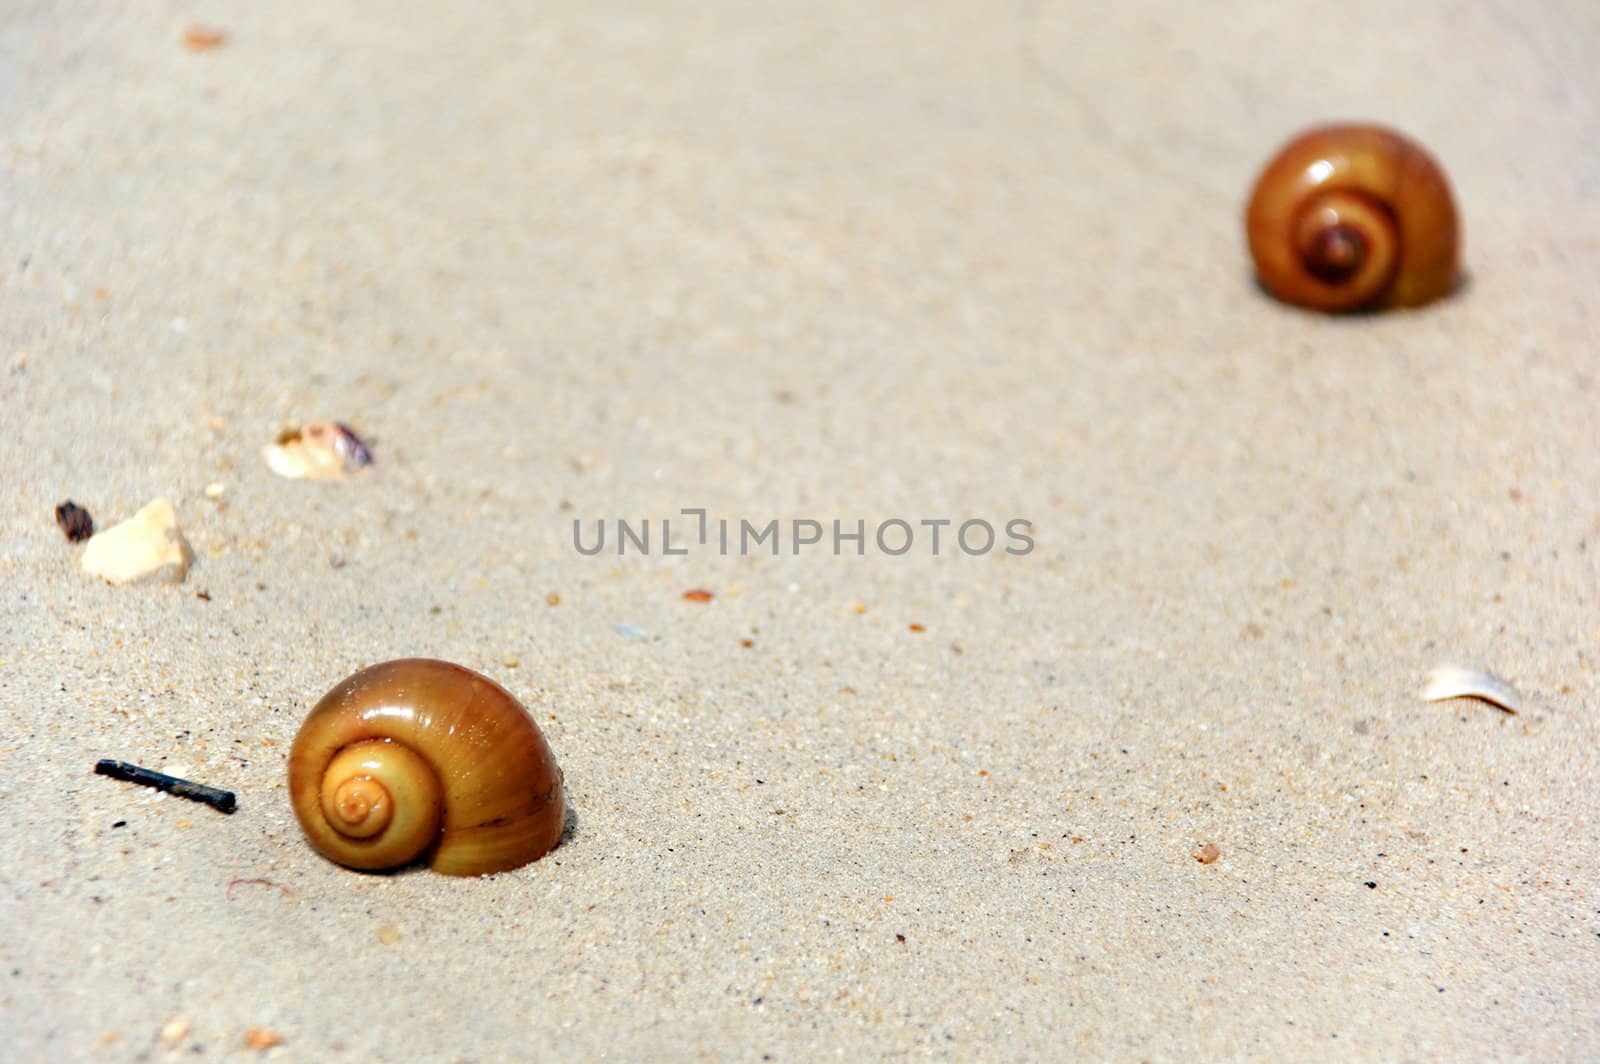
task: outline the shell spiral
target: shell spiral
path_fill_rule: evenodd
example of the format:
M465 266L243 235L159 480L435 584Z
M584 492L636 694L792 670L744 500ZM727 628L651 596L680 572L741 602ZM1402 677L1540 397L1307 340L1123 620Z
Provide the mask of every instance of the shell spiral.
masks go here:
M1278 299L1313 309L1334 312L1417 306L1448 295L1456 283L1459 267L1459 222L1451 188L1442 168L1424 148L1400 133L1377 125L1335 125L1312 129L1288 143L1259 175L1246 211L1247 240L1262 284Z
M312 847L335 862L360 870L390 870L425 858L435 871L452 875L475 875L512 869L538 859L557 845L565 827L566 807L562 776L545 739L528 711L498 683L456 664L425 659L401 659L366 668L336 685L311 710L294 740L289 759L289 788L294 811Z

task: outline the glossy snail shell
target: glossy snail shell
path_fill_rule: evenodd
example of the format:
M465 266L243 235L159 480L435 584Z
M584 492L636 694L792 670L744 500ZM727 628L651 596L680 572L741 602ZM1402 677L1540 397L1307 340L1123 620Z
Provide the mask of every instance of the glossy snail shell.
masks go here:
M1267 166L1256 182L1246 213L1247 240L1262 284L1285 302L1330 312L1416 306L1448 295L1457 280L1460 237L1457 212L1449 182L1440 166L1424 148L1396 131L1373 125L1335 125L1312 129L1290 142Z
M512 869L538 859L559 843L566 813L562 775L539 728L524 707L499 684L465 667L438 660L400 659L369 667L340 682L314 706L294 740L289 759L289 788L294 811L311 845L332 861L361 870L391 869L425 858L435 871L451 875L476 875Z

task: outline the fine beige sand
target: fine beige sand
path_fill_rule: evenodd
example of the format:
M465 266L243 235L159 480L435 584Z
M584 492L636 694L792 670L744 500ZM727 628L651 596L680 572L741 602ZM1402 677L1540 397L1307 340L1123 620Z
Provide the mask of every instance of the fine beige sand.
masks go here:
M0 1058L249 1059L247 1028L270 1028L280 1060L1595 1059L1600 1041L1600 21L1593 2L933 4L114 3L6 4L0 25L0 799ZM287 748L312 702L358 666L406 655L445 657L495 676L533 709L564 770L577 823L550 858L489 879L349 873L306 847L285 795ZM1415 134L1450 170L1465 221L1465 287L1418 312L1328 319L1273 303L1252 281L1240 216L1255 171L1299 127L1343 116L1383 120ZM1032 554L798 555L580 555L572 521L667 519L689 506L735 521L1031 520ZM70 497L106 526L170 496L198 560L182 585L113 587L85 574L51 511ZM373 444L376 468L345 484L281 480L259 456L282 426L341 418ZM234 816L91 774L96 758L118 757L235 790ZM1428 669L1443 662L1486 668L1521 691L1523 712L1415 697ZM184 48L190 22L227 31L219 49Z

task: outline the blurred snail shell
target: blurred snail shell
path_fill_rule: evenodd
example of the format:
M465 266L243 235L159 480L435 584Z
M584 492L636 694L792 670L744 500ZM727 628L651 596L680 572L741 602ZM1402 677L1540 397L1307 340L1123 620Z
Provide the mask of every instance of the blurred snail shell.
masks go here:
M451 875L476 875L512 869L538 859L559 843L566 813L562 775L539 728L524 707L499 684L465 667L438 660L401 659L369 667L340 682L314 706L294 740L289 759L289 785L293 809L311 845L332 861L361 870L392 869L424 858L435 871Z
M1246 225L1249 246L1261 282L1275 296L1289 303L1329 312L1415 306L1446 296L1456 284L1460 238L1457 211L1447 177L1429 153L1404 135L1379 125L1329 125L1308 131L1287 144L1259 176L1247 208Z

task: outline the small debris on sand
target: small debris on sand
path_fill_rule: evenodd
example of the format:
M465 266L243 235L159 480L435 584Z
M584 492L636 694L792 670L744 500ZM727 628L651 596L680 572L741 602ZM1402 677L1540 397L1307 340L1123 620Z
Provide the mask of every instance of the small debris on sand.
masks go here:
M1214 843L1206 843L1198 848L1193 855L1199 863L1207 865L1214 863L1220 858L1221 851Z
M80 562L84 571L118 585L145 581L179 583L184 579L194 556L178 525L175 507L167 498L156 498L128 520L91 536Z
M682 598L688 601L700 603L706 603L711 602L714 598L714 593L709 590L700 588L683 591Z
M249 1050L264 1051L284 1043L284 1039L276 1031L269 1027L263 1026L251 1026L244 1031L244 1044Z
M79 506L70 499L55 507L56 520L69 542L78 542L90 538L94 533L94 521L89 511Z
M284 897L291 897L294 893L286 887L265 878L246 878L234 877L228 884L225 893L227 900L232 901L235 888L239 886L262 886L278 890Z
M1423 701L1432 702L1460 698L1472 698L1487 702L1511 714L1517 714L1521 707L1520 697L1511 685L1480 670L1446 665L1437 667L1429 673L1419 697Z
M161 1029L160 1036L164 1044L170 1047L175 1045L183 1039L189 1032L189 1022L181 1017L175 1017L167 1022Z
M357 434L342 422L320 421L280 433L276 441L263 449L263 456L272 472L289 479L341 480L373 464L374 458L369 448Z
M181 39L184 47L192 51L206 51L220 47L228 41L228 34L221 30L200 25L189 25L183 32Z
M402 936L400 932L395 926L388 924L380 926L377 931L377 937L380 942L385 945L392 945L398 942Z
M630 639L642 641L648 638L648 632L634 625L623 622L618 622L613 625L614 630L620 634Z

